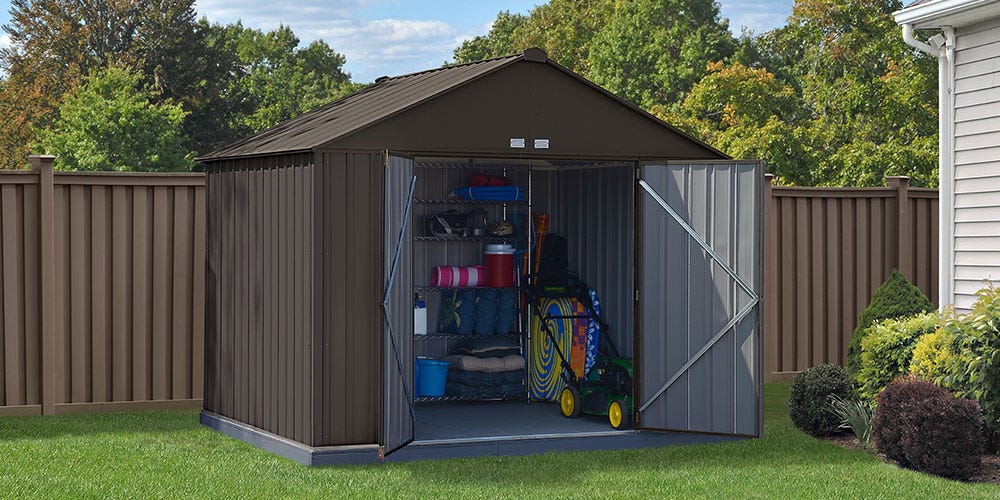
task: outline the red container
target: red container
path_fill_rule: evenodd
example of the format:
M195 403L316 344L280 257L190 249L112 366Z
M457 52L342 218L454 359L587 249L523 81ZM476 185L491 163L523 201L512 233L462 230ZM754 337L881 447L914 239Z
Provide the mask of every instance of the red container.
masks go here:
M497 244L495 245L487 245L484 253L485 273L485 285L489 287L502 288L513 287L515 274L514 265L515 252L512 246L507 244Z

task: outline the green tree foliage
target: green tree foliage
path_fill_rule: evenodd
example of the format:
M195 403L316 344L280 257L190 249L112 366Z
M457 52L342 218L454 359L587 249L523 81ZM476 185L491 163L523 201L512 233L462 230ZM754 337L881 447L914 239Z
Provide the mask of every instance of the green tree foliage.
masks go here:
M529 18L518 30L514 39L517 45L516 50L522 50L528 47L539 47L546 51L549 57L560 64L574 71L586 74L590 71L590 54L594 38L608 23L615 9L615 3L611 0L552 0L548 3L540 5L533 9Z
M951 367L951 374L943 380L947 386L955 389L958 396L977 400L981 406L986 427L989 431L990 448L996 450L1000 444L1000 288L990 286L977 292L978 298L970 312L957 321L948 323L953 337L951 348L956 354Z
M618 3L607 24L594 36L589 55L589 77L597 83L646 109L656 105L674 106L680 103L687 91L704 75L709 62L723 60L733 54L736 44L728 29L728 21L719 19L719 5L711 0L637 0Z
M500 11L493 23L490 30L486 35L478 36L463 42L453 51L454 63L465 63L504 56L527 47L517 48L521 45L515 42L514 33L525 24L528 18L520 14L512 14L508 11Z
M797 169L799 173L791 177L797 184L881 186L885 175L909 175L914 186L933 186L937 184L936 97L936 64L932 58L905 45L891 14L902 7L901 1L849 0L797 0L787 25L754 39L757 47L740 52L750 66L769 68L776 76L777 80L793 88L800 97L801 114L792 122L802 143L816 153L809 164L777 166L786 171Z
M238 23L226 27L224 37L232 41L236 49L241 70L245 75L236 82L238 92L252 103L251 111L239 117L234 125L255 132L271 127L280 122L338 98L356 89L355 85L350 84L350 75L342 71L346 58L335 51L322 41L315 41L304 47L300 47L300 41L286 25L269 32L247 28Z
M857 379L860 367L860 359L862 343L871 326L878 321L923 313L935 310L934 306L921 290L908 282L905 276L898 269L893 269L888 278L873 294L868 306L859 314L858 321L849 346L846 369L853 379Z
M163 171L168 170L189 170L193 163L184 144L181 126L186 113L180 106L168 102L157 103L158 93L142 82L141 74L123 67L113 65L93 70L81 86L69 92L59 108L59 117L51 127L38 131L39 140L45 150L57 156L55 167L65 170Z

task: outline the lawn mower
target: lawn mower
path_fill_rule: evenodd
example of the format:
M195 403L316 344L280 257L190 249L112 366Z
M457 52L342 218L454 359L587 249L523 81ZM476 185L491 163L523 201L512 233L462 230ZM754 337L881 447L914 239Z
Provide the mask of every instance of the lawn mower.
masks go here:
M540 285L529 276L525 287L527 300L531 303L541 329L553 346L561 366L560 376L565 383L565 388L561 391L558 403L564 417L576 418L583 414L606 416L614 429L624 429L630 427L633 410L633 360L621 356L610 338L610 329L594 306L590 293L590 289L575 273L569 272L569 278L565 286ZM549 325L550 320L585 319L597 321L600 330L596 360L584 377L578 377L571 367ZM539 302L546 298L572 298L582 302L587 314L565 315L554 315L543 312Z

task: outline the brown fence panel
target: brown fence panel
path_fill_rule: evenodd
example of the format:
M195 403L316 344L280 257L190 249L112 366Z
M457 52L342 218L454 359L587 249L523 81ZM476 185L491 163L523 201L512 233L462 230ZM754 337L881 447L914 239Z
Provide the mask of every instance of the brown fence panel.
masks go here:
M766 315L765 322L765 366L768 380L781 379L822 363L843 364L858 315L867 304L872 293L887 277L892 268L898 268L936 303L937 299L937 190L908 188L906 177L891 177L886 188L816 188L768 186L766 195L765 276Z
M205 208L203 174L52 173L51 158L34 157L35 171L0 174L0 292L3 298L0 310L0 415L108 411L201 406L203 379Z
M38 174L34 172L2 172L0 176L0 265L0 406L5 414L36 414L41 412L41 347L38 278L39 267L38 198Z

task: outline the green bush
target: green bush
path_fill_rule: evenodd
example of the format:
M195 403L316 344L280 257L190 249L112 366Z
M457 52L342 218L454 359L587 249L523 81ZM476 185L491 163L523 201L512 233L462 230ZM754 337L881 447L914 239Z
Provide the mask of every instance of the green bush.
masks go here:
M955 335L949 328L943 326L932 333L926 334L919 339L914 347L909 370L910 375L931 381L948 390L949 386L945 381L950 373L951 367L955 364L957 356L952 347Z
M940 324L940 317L937 312L928 312L909 317L881 321L872 325L862 341L859 369L855 379L859 388L859 395L868 400L872 400L895 378L908 372L910 368L913 351L919 339L925 335L936 331Z
M844 369L838 366L826 364L811 368L797 375L790 386L789 411L792 422L798 428L814 436L820 437L831 435L840 428L841 419L829 409L832 398L846 399L853 396L853 387Z
M858 321L849 346L846 367L848 372L852 377L856 377L860 366L861 343L871 325L880 320L889 319L912 315L935 310L934 306L922 291L908 282L905 277L900 271L893 269L888 278L874 293L868 306L859 314Z
M950 375L944 378L944 382L956 391L957 395L977 400L982 410L986 429L992 434L991 441L996 442L996 437L1000 432L1000 289L991 286L978 292L979 298L969 313L948 324L954 336L951 346L956 355L951 366Z

